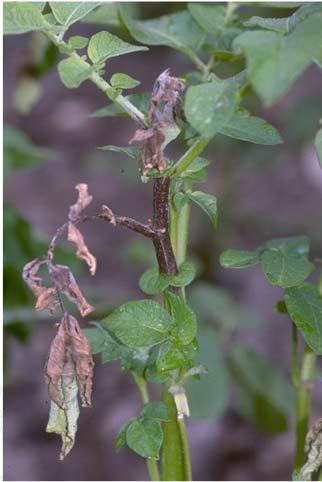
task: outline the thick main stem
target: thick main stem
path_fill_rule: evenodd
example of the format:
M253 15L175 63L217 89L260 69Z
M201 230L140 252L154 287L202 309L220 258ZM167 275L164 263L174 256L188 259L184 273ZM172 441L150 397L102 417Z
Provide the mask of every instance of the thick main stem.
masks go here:
M299 470L303 465L305 461L305 438L308 431L310 408L312 387L311 385L314 374L316 362L316 356L309 346L305 344L302 359L301 366L298 365L297 360L298 349L297 330L295 326L292 327L292 351L293 355L292 370L292 381L294 386L295 392L296 429L296 441L294 467L295 470Z

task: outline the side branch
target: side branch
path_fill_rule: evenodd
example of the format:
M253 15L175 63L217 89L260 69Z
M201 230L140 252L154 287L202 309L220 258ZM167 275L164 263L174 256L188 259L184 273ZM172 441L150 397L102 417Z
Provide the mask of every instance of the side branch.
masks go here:
M98 216L98 218L105 220L109 222L115 226L120 225L128 228L129 229L139 233L151 239L154 239L158 237L158 232L148 225L139 222L131 218L124 216L116 216L107 206L103 205L101 213Z

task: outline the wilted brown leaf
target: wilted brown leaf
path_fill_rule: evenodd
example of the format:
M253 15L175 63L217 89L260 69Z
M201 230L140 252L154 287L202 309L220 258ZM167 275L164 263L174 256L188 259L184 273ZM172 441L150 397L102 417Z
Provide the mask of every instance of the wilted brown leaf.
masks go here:
M137 143L141 144L140 150L141 168L143 176L152 168L157 168L161 173L166 168L165 160L163 156L162 145L165 139L163 132L157 127L152 127L147 129L138 129L135 133L133 138L129 142L129 144Z
M74 243L77 249L76 254L79 258L85 261L89 267L90 272L93 276L96 271L96 264L97 266L96 258L92 255L88 249L87 245L85 244L84 237L78 229L73 223L69 222L68 227L68 240Z
M37 276L38 271L42 262L38 259L36 259L26 264L23 270L23 278L27 285L33 292L37 298L35 308L39 311L47 309L52 313L54 312L58 302L55 289L42 286L42 278Z
M88 194L88 185L84 183L76 185L76 189L78 190L78 199L76 203L74 205L70 206L69 215L69 220L73 222L75 222L78 218L80 214L91 202L93 198L92 196Z
M56 335L51 346L48 360L45 369L45 378L51 400L50 415L46 431L60 434L63 443L60 455L61 460L68 454L74 444L77 428L77 421L79 413L78 400L78 393L83 407L91 407L91 399L93 372L94 363L90 352L90 348L87 339L83 334L76 319L70 315L65 315L61 321Z
M69 324L68 331L71 341L71 350L70 354L76 369L76 375L82 406L87 407L91 406L91 402L92 384L94 363L92 357L89 344L87 339L80 329L78 322L73 316L69 315L68 322Z
M50 265L50 273L57 289L64 294L73 303L77 306L82 316L85 316L94 310L94 309L86 300L82 294L72 273L68 267L63 265Z

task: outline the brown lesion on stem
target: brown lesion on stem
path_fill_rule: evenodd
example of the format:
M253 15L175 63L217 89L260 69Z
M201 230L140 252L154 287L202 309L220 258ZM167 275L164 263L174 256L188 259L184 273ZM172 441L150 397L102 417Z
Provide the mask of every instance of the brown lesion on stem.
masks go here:
M116 216L109 207L103 205L101 213L97 217L106 220L115 226L117 225L124 226L152 240L154 245L159 267L160 273L171 274L177 274L177 269L176 262L171 243L169 231L169 207L168 209L170 177L161 177L154 180L153 203L153 218L151 224L143 224L131 218L123 216Z

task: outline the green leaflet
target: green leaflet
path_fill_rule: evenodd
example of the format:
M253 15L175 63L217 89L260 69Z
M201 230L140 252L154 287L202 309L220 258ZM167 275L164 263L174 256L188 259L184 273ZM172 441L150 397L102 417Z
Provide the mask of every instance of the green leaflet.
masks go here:
M141 83L130 76L126 74L120 73L116 73L114 74L113 74L110 80L111 85L115 88L124 89L130 89L134 88L139 85Z
M258 250L254 251L237 250L233 249L229 249L225 251L220 255L220 263L222 267L227 268L241 268L254 266L260 262L260 253Z
M253 266L257 264L261 259L264 273L266 277L271 284L286 288L299 285L310 275L315 266L308 260L309 242L305 236L299 236L301 237L281 238L276 239L268 242L258 248L254 252L233 250L228 250L221 254L220 258L220 262L223 267L238 268Z
M92 70L84 60L73 58L68 58L59 62L58 69L59 75L64 85L68 88L75 88L79 87L82 83L84 81L90 77Z
M215 196L199 191L187 191L186 193L190 200L197 204L208 216L210 220L214 227L217 227L217 201Z
M251 115L246 109L240 109L234 113L227 123L218 133L237 139L264 145L272 145L281 144L283 141L277 130L265 120Z
M307 16L303 15L304 19L298 22L290 33L284 35L280 33L269 31L260 31L244 32L233 41L234 49L245 53L247 61L248 78L254 89L262 99L265 105L271 105L281 97L295 80L302 74L312 61L313 58L321 56L322 48L322 35L321 30L322 12L317 11L313 14Z
M122 40L106 31L101 31L91 37L89 43L87 52L89 57L94 64L105 62L107 59L130 53L140 51L144 51L149 50L145 47L132 45Z
M289 18L264 18L257 16L253 16L248 20L243 22L244 27L258 27L264 29L273 31L284 34L289 32L290 25L289 24Z
M161 427L160 421L152 419L137 419L131 422L128 427L126 433L126 441L128 446L135 452L143 457L155 460L159 460L159 454L163 439L163 433Z
M168 291L165 294L166 299L169 304L172 318L174 324L171 329L171 333L178 341L184 345L190 344L195 337L197 332L197 321L196 316L192 310L182 298Z
M319 159L320 165L322 168L322 129L320 129L317 133L315 139L315 146L317 154Z
M106 330L105 331L99 323L93 322L96 328L87 328L83 330L84 333L89 342L92 354L101 353L101 357L102 363L106 363L123 357L126 347L123 347L115 341L113 339Z
M189 87L186 94L185 99L184 108L187 119L191 126L199 132L204 138L211 138L223 128L233 115L238 103L239 98L238 91L238 86L236 82L227 80L223 81L217 81Z
M122 428L120 428L115 441L115 449L117 453L126 443L126 433L128 428L132 422L132 421L136 420L135 418L131 418L120 427Z
M188 197L185 193L181 192L177 192L173 195L173 199L172 197L174 207L179 211L189 202L189 198Z
M126 154L129 157L133 159L138 160L139 158L138 148L136 147L128 146L130 147L122 147L110 145L106 145L106 146L97 147L97 149L104 151L108 151L122 153Z
M285 301L288 312L297 327L301 332L306 342L316 354L322 354L322 298L316 287L310 284L305 284L300 286L289 288L285 290Z
M152 419L166 422L170 420L168 412L167 407L164 402L156 401L154 402L150 402L144 405L140 417L142 417L148 419Z
M87 15L92 10L99 5L99 2L48 2L54 15L57 20L61 25L68 26L76 22Z
M66 409L64 410L58 406L55 402L51 401L50 406L50 411L49 420L46 429L47 433L55 433L61 436L62 440L62 446L60 454L60 459L63 460L73 447L77 430L77 422L79 414L78 395L78 388L76 378L63 377L61 380L61 387L64 401L66 405Z
M149 269L144 272L140 279L139 284L140 288L144 293L152 295L157 294L162 292L169 286L170 282L170 277L164 274L159 274L159 268L155 267Z
M204 30L208 33L213 34L217 36L222 34L225 28L225 24L226 8L221 5L211 5L194 3L190 3L188 6L189 11L192 16L200 26Z
M82 49L86 47L88 43L89 39L86 37L75 35L77 36L73 36L68 39L68 46L73 49Z
M180 266L179 269L179 273L176 275L172 275L170 278L170 285L173 286L178 287L182 287L186 286L192 282L196 275L196 268L194 264L188 261L184 261Z
M310 263L307 257L309 249L309 243L307 238L303 236L295 238L283 238L270 241L264 245L264 251L262 255L262 262L264 273L269 281L273 284L286 288L301 284L309 275L314 270L314 265Z
M128 12L127 8L124 4L120 4L120 14L123 22L134 39L144 44L151 45L165 45L181 51L189 55L193 55L195 51L199 49L204 38L204 34L198 25L186 10L169 15L165 15L155 19L141 21L137 20L133 20L132 16Z
M152 346L166 340L168 336L168 331L172 322L170 315L161 305L154 301L150 300L141 300L125 303L116 309L106 318L102 321L102 325L107 327L123 343L131 348Z
M185 349L172 341L166 341L160 345L158 354L156 362L157 371L162 374L164 372L170 371L179 368L191 367L190 359L189 355Z
M53 28L46 20L41 12L46 2L4 2L3 7L3 24L4 34L19 34L31 31L40 30L52 30Z

